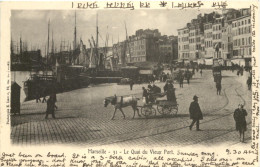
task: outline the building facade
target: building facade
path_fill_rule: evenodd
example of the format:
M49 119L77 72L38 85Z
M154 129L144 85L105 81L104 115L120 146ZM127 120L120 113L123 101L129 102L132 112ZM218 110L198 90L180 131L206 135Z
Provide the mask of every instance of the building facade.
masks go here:
M204 14L204 16L198 15L196 19L192 19L190 23L187 23L187 26L181 29L178 29L178 45L179 53L178 57L179 61L194 62L201 64L212 65L214 60L218 60L219 64L231 66L231 63L245 66L249 65L251 60L251 39L251 13L249 8L245 9L239 9L241 10L229 9L224 11L220 14L213 12L208 14ZM187 37L187 33L189 34Z
M252 35L251 34L251 14L250 9L241 9L241 16L233 20L232 21L232 25L233 45L233 58L232 62L241 66L245 66L250 64L251 60L250 60L252 55L251 46Z
M189 60L189 28L187 27L183 28L178 30L178 57L179 61L182 61Z
M120 66L124 66L128 63L151 61L151 62L158 61L159 55L159 38L161 34L158 29L153 30L147 29L145 30L141 29L136 31L135 35L129 36L130 37L126 40L113 45L113 58L118 59L118 63Z

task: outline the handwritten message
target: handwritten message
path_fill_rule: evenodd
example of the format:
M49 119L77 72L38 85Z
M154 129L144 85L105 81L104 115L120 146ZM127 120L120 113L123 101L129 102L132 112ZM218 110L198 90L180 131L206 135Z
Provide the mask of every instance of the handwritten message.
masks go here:
M252 29L252 101L253 105L252 106L252 143L251 148L255 150L255 154L257 158L259 153L258 147L259 149L259 119L259 75L257 69L258 71L258 61L257 56L259 57L256 53L260 51L257 51L256 44L257 36L259 36L257 31L256 22L256 15L258 12L258 7L254 5L251 5L251 15L252 25L251 23ZM258 158L255 159L258 160Z
M107 166L130 166L128 167L161 166L165 167L170 166L238 166L253 165L258 161L253 158L249 158L251 154L255 155L255 151L249 150L230 150L228 149L224 152L220 154L213 152L207 152L203 151L199 152L192 152L178 150L166 149L124 149L120 151L115 150L95 149L86 149L84 153L74 153L70 154L49 152L45 154L30 154L22 152L16 153L11 153L3 152L0 158L1 162L1 166L28 166L51 167L76 166L74 167ZM247 158L243 157L247 154Z

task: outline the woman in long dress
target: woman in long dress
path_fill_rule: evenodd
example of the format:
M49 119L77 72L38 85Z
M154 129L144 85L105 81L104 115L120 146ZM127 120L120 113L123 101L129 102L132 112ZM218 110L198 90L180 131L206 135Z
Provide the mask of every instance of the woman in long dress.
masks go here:
M243 142L244 142L244 133L247 129L247 125L245 117L247 116L247 113L245 109L243 109L243 105L241 104L239 104L237 109L234 112L234 118L236 125L236 130L239 131L240 137L240 141ZM241 137L242 135L242 139L241 141Z

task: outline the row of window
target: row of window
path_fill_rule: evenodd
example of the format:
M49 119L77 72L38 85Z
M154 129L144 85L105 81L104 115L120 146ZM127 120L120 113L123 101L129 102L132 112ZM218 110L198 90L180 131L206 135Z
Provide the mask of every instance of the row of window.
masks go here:
M200 32L201 31L197 30L194 32L189 33L190 38L191 36L195 36L196 34L196 36L200 34Z
M237 50L233 50L233 56L247 56L252 55L252 52L251 47L247 47L249 48L241 48Z
M213 34L213 40L217 39L221 39L222 38L222 34L220 33L218 34Z
M189 33L189 30L185 30L181 31L178 31L178 35L185 34Z
M248 19L244 19L246 20L239 21L232 23L232 28L237 27L248 24L251 24L251 19L250 18Z
M205 41L205 48L207 48L212 47L212 41Z
M233 50L233 56L250 56L252 55L252 51L251 47L246 47L248 48L241 48L237 50ZM198 59L199 58L198 53L181 53L183 54L179 54L179 58L189 59L188 58L190 57L194 57L195 55ZM222 52L220 50L217 54L217 52L212 53L214 54L214 57L217 57L218 54L218 57L221 57ZM206 50L205 52L206 56L208 54ZM183 57L180 57L181 56Z
M233 31L233 35L235 36L245 34L251 33L251 26L246 26L248 27L242 27L237 29Z
M212 24L206 24L208 25L204 25L204 30L211 29L212 29Z
M221 30L221 25L214 25L213 27L213 31L217 31Z
M185 59L189 58L189 53L182 53L182 55L179 55L183 57L179 57Z
M244 25L251 24L251 19L249 18L250 19L246 19L232 23L232 28L237 27ZM213 26L213 31L217 31L221 30L221 25L216 25L212 26L212 24L207 24L209 25L204 25L204 30L211 29ZM185 31L180 31L179 30L178 35L189 33L189 30L183 30ZM190 33L189 36L199 35L199 31L197 30L195 34L194 33Z
M199 42L200 42L200 37L196 37L198 38L193 38L189 39L189 43L195 43L196 41L196 43Z
M179 50L188 50L189 49L189 45L179 45Z
M240 46L243 45L241 46L246 45L251 45L251 37L247 37L249 38L243 38L234 40L234 46Z
M182 42L180 41L184 42L188 41L189 37L181 37L183 38L178 38L178 42Z

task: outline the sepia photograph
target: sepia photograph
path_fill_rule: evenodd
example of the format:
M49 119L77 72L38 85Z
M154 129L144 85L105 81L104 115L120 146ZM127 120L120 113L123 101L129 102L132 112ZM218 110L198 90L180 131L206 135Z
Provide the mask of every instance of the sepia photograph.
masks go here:
M233 145L240 144L249 145L251 140L251 87L252 83L251 64L252 53L251 48L252 39L251 34L251 8L231 9L219 10L208 9L183 11L177 10L154 10L122 11L119 16L115 10L105 11L43 10L11 10L11 69L12 83L11 136L12 143L20 145L37 144L50 144L111 145L142 145L163 146L211 145L224 144Z

